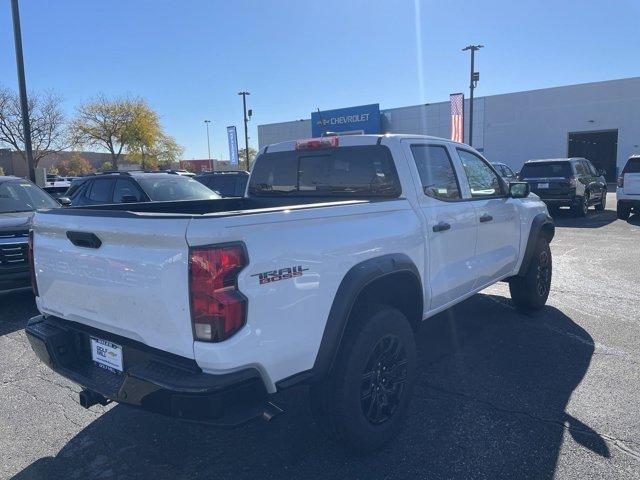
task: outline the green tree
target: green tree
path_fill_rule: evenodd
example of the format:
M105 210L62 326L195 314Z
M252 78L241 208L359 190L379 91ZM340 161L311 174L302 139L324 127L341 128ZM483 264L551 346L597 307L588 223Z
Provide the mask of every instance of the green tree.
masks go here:
M176 142L174 138L166 134L162 133L154 145L152 151L161 169L166 169L170 168L179 161L184 152L184 148Z
M113 169L113 164L110 162L109 161L105 161L100 168L100 171L104 172L107 171L112 171Z
M81 157L78 153L74 153L70 159L64 160L58 164L58 171L60 175L67 176L78 176L83 175L94 171L91 165L85 158Z
M239 148L238 154L239 156L239 168L247 170L246 152L245 148ZM257 150L249 146L249 166L251 166L257 155Z
M124 153L135 154L139 153L144 157L144 149L153 144L160 133L160 126L157 113L150 108L146 101L140 98L121 97L110 99L102 95L78 107L70 128L72 137L77 144L105 148L111 155L111 162L116 170L119 160Z
M185 149L177 143L174 138L161 131L149 145L141 144L137 145L134 152L127 155L127 159L133 163L139 163L144 170L153 169L167 169L172 167L175 163L179 161Z

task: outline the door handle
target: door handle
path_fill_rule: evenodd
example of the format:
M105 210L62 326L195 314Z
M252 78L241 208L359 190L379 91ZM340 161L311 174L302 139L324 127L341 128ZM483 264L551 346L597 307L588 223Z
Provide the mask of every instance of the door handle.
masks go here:
M480 222L485 223L483 222L488 222L493 220L493 218L491 215L484 213L479 219Z
M76 246L80 247L98 249L102 245L102 241L93 233L87 232L67 231L66 234L67 238Z
M433 231L435 232L439 232L449 230L451 227L452 226L448 223L442 221L432 227Z

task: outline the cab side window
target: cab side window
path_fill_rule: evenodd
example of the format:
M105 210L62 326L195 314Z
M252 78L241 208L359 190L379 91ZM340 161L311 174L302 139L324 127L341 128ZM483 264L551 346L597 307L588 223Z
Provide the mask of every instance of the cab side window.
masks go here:
M438 199L448 201L461 199L460 189L453 166L452 161L445 146L431 145L418 145L411 145L411 150L417 167L425 195Z
M506 165L502 165L502 168L504 173L506 177L511 178L515 178L515 175L513 171Z
M124 198L128 196L128 200L132 201L134 197L136 202L140 202L144 201L142 198L142 194L135 184L129 180L119 179L116 182L113 195L113 203L122 203Z
M90 189L87 194L87 197L92 201L98 203L110 203L112 194L113 184L114 183L112 179L95 179L90 187Z
M581 176L588 175L588 172L583 162L581 161L579 161L575 163L575 169L577 174Z
M457 149L459 156L464 168L471 192L472 198L481 198L503 196L502 183L499 177L491 167L481 158L472 152L462 149Z

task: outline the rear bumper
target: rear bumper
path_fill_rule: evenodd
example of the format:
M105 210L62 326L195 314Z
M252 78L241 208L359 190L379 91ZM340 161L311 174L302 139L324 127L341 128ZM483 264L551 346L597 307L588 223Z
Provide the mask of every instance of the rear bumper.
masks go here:
M533 192L546 204L550 206L571 206L575 204L577 200L575 189L568 189L565 191L551 191L543 189L532 189Z
M573 206L577 203L575 197L567 198L542 198L541 196L541 200L547 205L551 207L568 206Z
M63 376L87 389L114 401L138 407L148 411L186 420L221 426L235 426L260 417L265 410L268 398L267 390L257 370L247 369L225 374L215 375L203 373L193 360L148 347L138 342L72 322L50 317L37 316L29 320L25 331L32 348L41 361ZM122 374L115 374L92 363L88 340L92 336L114 342L122 346L124 366Z
M619 209L621 207L637 210L640 210L640 198L636 199L618 199L617 204Z

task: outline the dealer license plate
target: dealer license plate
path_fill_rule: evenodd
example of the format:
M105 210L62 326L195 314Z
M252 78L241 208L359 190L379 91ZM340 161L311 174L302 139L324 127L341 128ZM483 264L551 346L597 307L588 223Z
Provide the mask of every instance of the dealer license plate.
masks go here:
M92 337L91 336L90 341L92 359L96 365L115 373L120 373L123 369L123 362L122 347L119 345L109 341Z
M548 189L549 187L549 183L538 183L538 189Z

